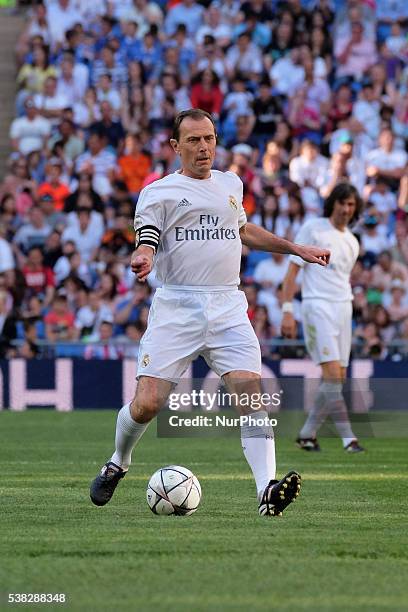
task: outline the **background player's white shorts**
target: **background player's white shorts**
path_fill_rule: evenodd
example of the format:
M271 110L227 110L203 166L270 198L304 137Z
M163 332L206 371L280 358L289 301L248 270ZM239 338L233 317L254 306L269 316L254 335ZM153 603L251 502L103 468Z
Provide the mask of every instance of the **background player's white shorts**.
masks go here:
M221 376L231 371L242 370L261 374L261 356L259 343L247 315L247 302L245 294L237 289L216 291L186 290L182 287L176 289L167 287L156 290L149 313L148 326L140 344L137 376L151 376L177 382L189 365L197 356L202 355L211 369Z
M330 302L319 299L304 299L302 303L302 314L303 330L307 349L313 361L317 364L332 361L340 361L342 367L347 367L350 355L352 330L352 305L351 301L343 302Z

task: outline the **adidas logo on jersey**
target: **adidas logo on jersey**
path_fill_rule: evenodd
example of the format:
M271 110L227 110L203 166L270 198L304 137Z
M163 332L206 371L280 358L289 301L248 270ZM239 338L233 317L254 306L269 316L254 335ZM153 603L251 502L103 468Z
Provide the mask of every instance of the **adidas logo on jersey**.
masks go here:
M177 208L180 207L187 207L193 205L185 198L184 198L178 203Z

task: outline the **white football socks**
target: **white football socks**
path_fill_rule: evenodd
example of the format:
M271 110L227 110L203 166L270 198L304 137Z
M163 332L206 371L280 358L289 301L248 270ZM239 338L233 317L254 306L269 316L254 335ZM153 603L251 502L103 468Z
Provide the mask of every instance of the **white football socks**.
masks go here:
M110 460L111 462L127 471L131 463L131 456L134 447L148 427L149 423L138 423L131 417L130 410L130 403L126 403L121 409L118 414L117 418L115 442L115 451Z
M270 480L275 479L276 471L275 446L273 429L270 425L249 423L251 424L241 426L241 438L242 448L246 459L252 471L256 484L259 501L264 491ZM258 411L250 415L254 421L262 421L269 418L267 411Z

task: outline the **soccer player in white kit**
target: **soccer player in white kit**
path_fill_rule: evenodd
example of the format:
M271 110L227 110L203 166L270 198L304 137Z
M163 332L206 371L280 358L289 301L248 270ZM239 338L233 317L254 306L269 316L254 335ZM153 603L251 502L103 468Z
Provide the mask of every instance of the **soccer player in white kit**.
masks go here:
M238 289L242 243L256 249L295 254L307 262L326 266L331 252L327 248L300 246L279 238L259 227L246 222L246 215L242 205L243 187L241 180L233 173L212 170L216 144L215 126L211 115L197 108L181 112L176 118L171 145L181 158L181 170L152 183L141 192L135 214L137 245L131 260L132 269L140 281L145 280L155 264L157 276L163 285L155 294L150 310L147 329L140 343L137 377L138 383L134 399L119 410L116 427L115 452L92 483L90 495L94 504L102 506L110 500L117 485L130 466L132 450L150 422L165 404L172 389L188 366L198 355L202 355L213 370L222 378L229 392L238 396L260 393L261 357L259 343L247 316L246 296ZM261 515L278 516L300 491L300 476L293 470L280 480L275 479L276 468L273 429L263 423L268 420L266 410L257 410L255 422L241 427L241 436L244 453L255 478ZM242 415L245 411L238 403L237 409Z
M296 290L296 278L301 268L303 272L302 281L302 315L303 331L307 349L313 361L322 367L322 378L314 405L296 441L300 448L310 451L320 451L320 446L315 436L328 415L332 417L345 450L349 452L359 452L363 450L352 430L342 392L351 349L352 327L352 292L350 282L350 275L359 254L359 243L347 226L357 219L363 204L355 187L345 181L336 186L326 200L324 206L324 217L310 220L303 225L296 236L296 242L303 244L313 244L331 248L330 264L324 269L309 265L296 256L291 256L288 270L283 283L283 303L282 334L286 337L292 338L296 336L296 324L293 314L292 300Z

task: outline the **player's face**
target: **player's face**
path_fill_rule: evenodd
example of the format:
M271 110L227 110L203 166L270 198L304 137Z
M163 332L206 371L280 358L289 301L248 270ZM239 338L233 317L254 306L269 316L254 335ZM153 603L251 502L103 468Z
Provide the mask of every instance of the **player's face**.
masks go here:
M333 210L331 217L333 222L336 227L347 227L354 215L356 210L356 200L354 196L351 196L343 200L337 200L334 205Z
M216 141L216 137L214 127L208 117L198 121L188 117L182 121L180 128L180 134L178 142L172 138L171 143L175 151L180 155L183 174L192 178L204 179L209 178L212 165L215 157Z

